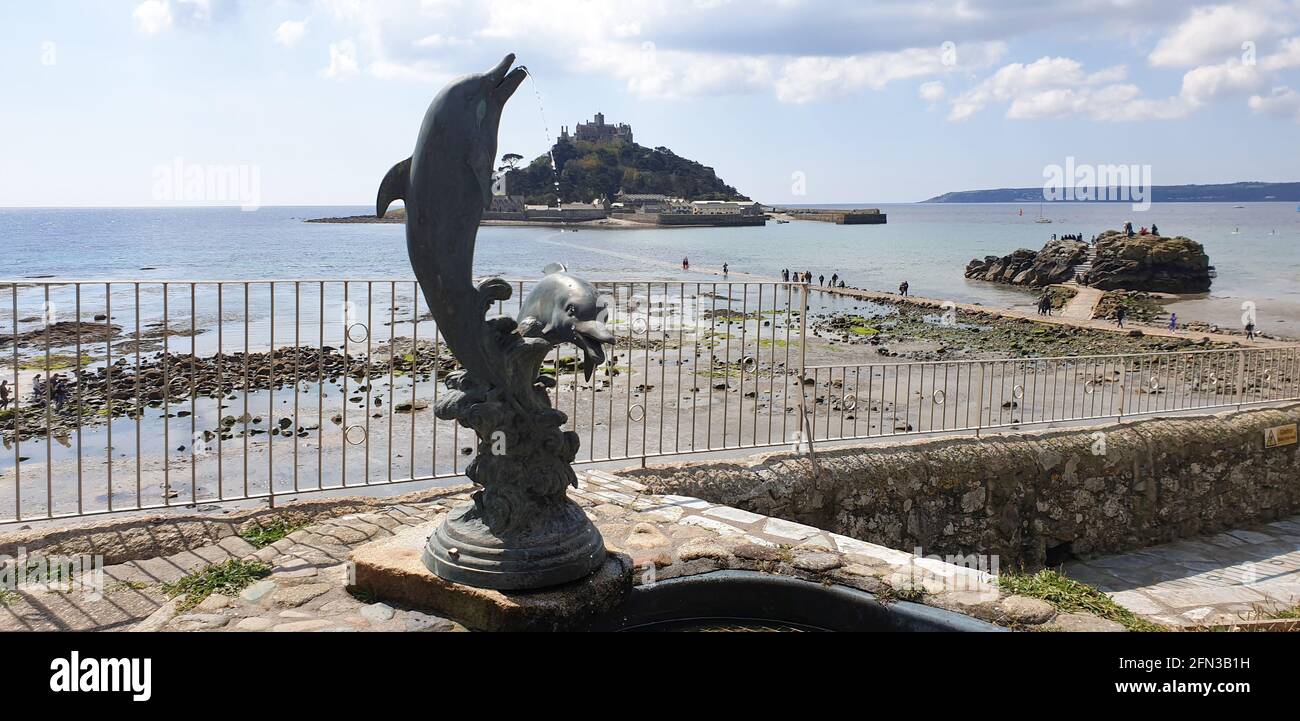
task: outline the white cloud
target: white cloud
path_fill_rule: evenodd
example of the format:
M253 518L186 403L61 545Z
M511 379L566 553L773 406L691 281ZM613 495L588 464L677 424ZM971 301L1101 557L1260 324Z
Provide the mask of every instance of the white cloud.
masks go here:
M359 68L356 56L356 45L352 39L346 39L336 43L331 43L329 47L330 61L329 66L321 71L321 75L328 79L344 79L355 75L359 72Z
M1254 112L1282 117L1288 117L1300 122L1300 94L1288 87L1275 87L1269 96L1252 96L1247 103Z
M429 83L436 83L449 81L452 76L433 65L427 62L401 63L390 61L374 61L366 68L373 77L384 80L398 80L410 82Z
M1000 43L988 43L962 47L958 56L963 63L959 66L945 64L942 48L914 48L896 52L878 53L837 58L815 57L795 58L784 63L775 85L777 97L780 101L800 103L847 94L865 89L880 90L892 81L917 77L938 75L957 68L972 69L986 67L992 64L1005 53L1005 46Z
M1218 97L1235 95L1242 96L1258 91L1264 81L1257 67L1253 65L1244 65L1234 59L1222 64L1202 66L1187 72L1183 78L1180 96L1192 105L1200 105Z
M155 35L171 27L173 19L169 3L165 0L145 0L134 9L133 18L139 30L148 35Z
M673 99L715 94L770 92L781 102L798 104L855 93L866 89L879 90L891 82L908 78L938 75L961 69L969 70L989 66L1006 52L1002 43L982 43L963 48L961 65L945 65L940 47L846 56L794 56L731 54L659 49L652 43L633 44L604 42L581 48L574 70L608 74L625 82L629 92L644 98Z
M1158 42L1147 59L1153 66L1184 67L1222 62L1241 53L1243 42L1256 42L1265 37L1270 37L1285 25L1265 12L1240 5L1220 5L1193 9L1189 17Z
M946 95L946 89L943 83L939 81L929 81L919 86L918 93L921 99L931 103L937 102L943 99Z
M414 43L417 47L439 49L444 48L461 47L469 44L471 42L462 38L447 36L439 34L431 34L418 39Z
M274 33L274 40L276 43L286 47L292 47L297 45L306 34L306 21L300 21L286 20L279 25Z
M1118 83L1126 78L1126 68L1122 65L1088 73L1079 61L1064 57L1043 57L1029 64L1013 63L1004 66L974 87L952 100L948 118L953 121L966 120L993 103L1010 103L1006 118L1027 119L1083 114L1105 119L1105 113L1116 110L1109 104L1133 101L1140 94L1135 86Z
M1285 39L1281 44L1280 49L1277 53L1264 57L1259 63L1265 70L1282 70L1291 68L1300 67L1300 37Z

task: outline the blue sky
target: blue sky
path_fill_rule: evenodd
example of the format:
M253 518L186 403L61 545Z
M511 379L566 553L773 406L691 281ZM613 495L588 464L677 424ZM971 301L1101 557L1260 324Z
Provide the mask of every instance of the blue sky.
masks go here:
M638 140L706 163L743 192L766 202L907 202L952 190L1043 184L1043 167L1074 157L1078 163L1149 165L1154 184L1300 179L1300 0L1264 0L1217 5L1147 0L1023 1L643 0L639 2L467 0L0 0L0 206L159 206L159 168L233 166L257 170L261 204L369 204L386 169L409 154L423 111L442 84L456 75L486 69L511 50L535 73L551 135L602 110L609 120L632 123ZM535 157L547 147L538 100L527 82L506 108L499 150ZM806 195L793 193L800 172Z

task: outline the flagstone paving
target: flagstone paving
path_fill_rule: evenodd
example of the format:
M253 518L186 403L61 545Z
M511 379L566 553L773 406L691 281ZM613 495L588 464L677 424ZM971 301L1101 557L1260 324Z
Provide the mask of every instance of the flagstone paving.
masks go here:
M124 579L93 603L76 594L27 588L0 609L0 626L11 629L129 629L139 631L452 631L464 629L451 620L350 592L351 551L374 540L388 538L407 528L436 521L452 507L468 499L467 490L427 501L394 505L317 522L257 550L236 537L223 539L221 544L164 558L134 561L105 569L107 577ZM610 550L630 557L636 584L720 570L746 570L789 575L820 583L845 585L872 593L886 602L900 598L924 603L1014 628L1065 630L1124 630L1117 623L1082 614L1060 614L1048 603L1001 592L987 573L875 545L808 526L713 504L694 497L650 495L640 483L595 470L581 471L579 487L569 492L600 529ZM183 613L161 590L161 583L230 558L257 559L273 567L268 577L231 596L215 594Z
M1300 515L1261 526L1160 545L1133 552L1064 564L1064 574L1107 592L1120 605L1155 622L1174 627L1212 626L1254 620L1300 605Z

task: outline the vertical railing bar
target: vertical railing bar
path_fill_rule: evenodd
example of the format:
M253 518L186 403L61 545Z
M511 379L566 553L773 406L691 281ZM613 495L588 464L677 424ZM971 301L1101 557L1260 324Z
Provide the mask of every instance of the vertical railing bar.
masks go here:
M631 409L633 392L632 377L634 370L635 338L636 334L633 325L636 318L635 312L631 307L631 302L635 295L635 283L629 282L628 287L629 311L629 328L630 332L627 353L627 373L625 401L625 410L623 420L625 432L623 451L623 457L631 456L630 433L632 424L631 419ZM616 377L611 379L611 400L612 402L616 381ZM613 406L611 402L611 430L613 425ZM613 459L614 455L611 442L609 457Z
M85 417L83 398L83 386L84 366L82 360L82 310L81 289L82 283L78 282L75 285L76 340L75 352L76 356L76 397L77 419L76 433L77 461L78 515L84 515L83 437L83 424ZM106 323L111 324L111 318L106 318ZM15 402L15 414L17 413L17 406ZM15 397L16 403L19 398ZM15 384L15 395L17 389Z
M677 366L677 394L674 399L675 410L674 415L674 451L680 451L681 443L680 433L681 429L681 403L684 390L682 382L684 359L684 328L686 315L685 300L685 281L679 283L679 304L676 316L676 323L678 331ZM694 404L692 400L692 408Z
M344 280L343 285L343 310L342 317L343 335L342 339L343 361L341 407L341 488L347 488L348 456L348 413L349 399L348 392L351 371L350 342L348 331L348 326L351 321L350 292L350 281Z
M294 395L293 418L293 452L294 466L292 476L293 489L295 493L299 492L300 486L300 434L301 424L300 413L302 344L301 343L301 281L294 281L294 366L293 379Z
M53 518L52 475L52 451L53 439L52 428L53 422L52 415L53 379L52 381L51 347L53 331L52 326L52 314L50 310L49 283L42 283L44 297L43 316L45 346L44 361L45 376L44 393L45 416L46 484L46 518Z
M163 322L162 383L163 409L162 413L163 429L163 469L164 473L163 494L163 506L170 506L171 493L170 482L170 428L171 364L169 340L170 333L169 316L169 283L165 282L162 284L163 304Z
M761 344L763 315L763 283L756 283L758 291L755 333L754 341L755 345L753 378L754 392L754 399L752 405L752 412L751 445L758 445L758 426L760 398L759 384L760 380L760 363L762 356L762 348ZM745 318L743 322L747 324L749 319Z
M660 352L661 381L660 385L660 411L658 415L658 454L665 454L663 433L664 423L664 416L667 410L666 395L666 373L668 354L667 342L670 333L663 329L665 321L668 302L669 282L664 282L662 300L660 306L661 312L660 335L665 339ZM678 406L674 402L674 407Z
M393 449L395 417L394 405L395 395L395 368L397 361L397 348L395 342L396 310L397 292L396 281L390 281L389 363L389 391L386 411L388 427L387 438L387 483L393 483ZM415 415L412 406L411 422L414 423ZM431 475L436 475L436 467L431 470Z
M243 314L243 326L244 348L241 366L242 402L243 413L242 422L242 454L243 498L249 498L249 479L248 468L251 416L249 412L249 398L251 391L249 380L250 346L250 283L246 281L242 283L244 303Z
M783 390L782 399L782 442L788 440L788 411L790 367L790 353L791 333L793 322L793 295L795 291L794 286L787 282L786 287L785 339L786 343L783 369L784 373L782 386ZM800 341L801 348L804 344L804 340L801 336Z
M325 442L326 432L323 415L323 402L324 394L323 385L324 373L325 307L326 285L322 280L318 285L318 327L319 349L317 355L317 390L318 404L317 441L317 490L323 488L323 447Z
M197 474L198 458L195 448L198 442L197 429L197 350L196 342L197 334L196 283L190 283L190 337L191 341L190 364L190 435L191 473L191 504L197 504Z
M277 379L276 373L275 308L275 281L271 280L269 284L269 345L267 353L267 360L269 368L268 383L268 414L266 419L267 427L267 494L269 506L274 508L276 492L274 478L274 444L278 431L278 424L275 417L276 413L274 402Z
M21 499L21 448L22 392L19 381L20 375L19 337L18 324L19 320L18 303L18 282L11 285L13 339L12 343L13 353L13 376L14 380L13 395L14 445L15 493L15 521L23 521Z
M113 494L112 473L113 469L112 448L112 424L113 414L112 407L113 397L111 333L105 332L105 342L106 406L108 423L106 429L106 457L107 510L111 512L113 508ZM111 324L111 282L105 282L105 308L106 324ZM140 504L140 483L137 475L137 508ZM138 335L139 324L137 323L137 339ZM137 393L137 405L140 398ZM137 353L139 348L137 341ZM137 439L140 437L137 431Z
M740 348L737 360L739 372L739 383L737 421L737 446L743 446L744 397L746 373L744 359L746 357L748 283L742 281L742 305L740 322L741 328ZM728 283L728 294L730 299L735 284ZM729 417L724 412L724 429ZM729 312L729 324L734 315ZM726 436L724 432L724 448L726 445ZM757 405L757 397L754 404Z
M646 331L643 381L642 385L645 389L642 394L644 401L641 424L642 445L641 456L644 462L647 453L648 417L650 406L651 393L647 387L650 376L649 364L650 354L650 337L652 328L651 319L651 310L653 294L651 283L646 282L647 297L645 313ZM662 416L662 412L658 414Z
M721 443L720 448L727 448L729 417L729 399L731 391L730 384L730 366L733 356L731 352L732 344L731 324L733 316L733 283L726 283L727 300L726 304L727 316L725 339L724 338L723 378L725 389L722 394L723 403L722 414ZM743 369L740 374L743 388Z
M409 442L410 470L409 474L411 478L416 477L416 469L415 436L419 357L418 340L419 307L422 294L417 280L413 284L413 296L411 358L409 373L412 385ZM433 440L431 476L437 476L436 462L438 429L436 419L433 425ZM435 329L433 352L435 370L439 357L439 350L437 340L437 332ZM436 395L437 383L435 379L434 390Z
M710 356L706 378L708 387L708 411L706 421L706 442L705 447L708 451L713 449L712 439L713 393L715 384L714 380L716 337L717 317L716 313L717 297L717 283L713 282L711 293L711 310L709 318L709 335L708 339Z
M225 430L224 417L222 412L227 391L224 376L224 283L217 282L217 303L218 307L217 318L218 339L217 360L217 381L218 391L217 408L218 428L217 433L218 455L217 463L218 491L218 500L224 500L224 464L223 451Z
M365 380L366 386L365 419L366 439L364 453L364 485L371 485L370 467L371 443L371 419L373 412L373 281L367 281L367 306ZM412 415L414 421L414 408Z

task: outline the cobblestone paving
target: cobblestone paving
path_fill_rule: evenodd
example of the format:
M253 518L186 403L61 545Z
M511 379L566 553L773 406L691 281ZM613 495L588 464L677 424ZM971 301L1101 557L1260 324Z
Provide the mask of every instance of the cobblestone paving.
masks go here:
M1067 563L1062 570L1066 575L1099 588L1129 610L1161 624L1178 627L1211 626L1261 618L1274 612L1300 605L1300 516L1245 530L1238 530L1151 547L1135 552Z

